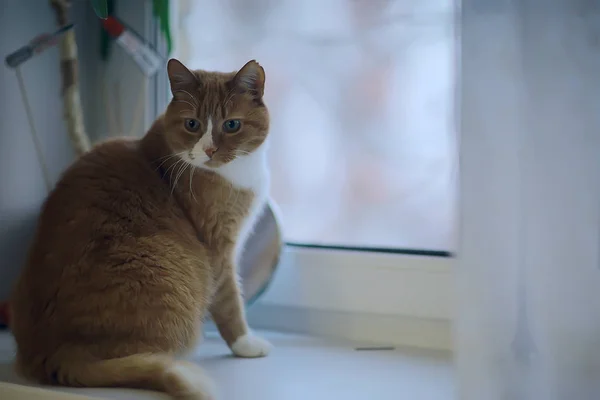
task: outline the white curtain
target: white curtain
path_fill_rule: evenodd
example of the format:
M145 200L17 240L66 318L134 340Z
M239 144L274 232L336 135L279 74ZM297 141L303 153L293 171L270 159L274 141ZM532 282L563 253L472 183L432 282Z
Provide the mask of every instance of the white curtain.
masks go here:
M462 7L461 55L459 59L461 180L460 185L460 242L457 259L456 358L460 400L599 400L600 393L600 0L464 0Z

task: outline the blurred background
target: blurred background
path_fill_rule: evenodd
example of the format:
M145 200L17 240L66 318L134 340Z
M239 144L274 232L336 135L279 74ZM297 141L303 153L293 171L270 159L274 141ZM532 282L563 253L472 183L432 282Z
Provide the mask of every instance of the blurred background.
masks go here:
M175 0L174 55L192 68L225 71L235 70L251 59L257 59L267 71L266 99L272 118L270 159L272 174L272 196L281 208L287 241L303 243L363 247L452 250L456 181L456 137L453 127L454 59L454 3L449 0L259 0Z

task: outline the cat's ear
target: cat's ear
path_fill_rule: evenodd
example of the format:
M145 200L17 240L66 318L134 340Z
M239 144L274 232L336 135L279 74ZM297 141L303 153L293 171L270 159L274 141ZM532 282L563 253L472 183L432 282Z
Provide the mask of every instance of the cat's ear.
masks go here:
M251 60L242 67L235 76L234 81L237 87L245 91L249 91L258 97L262 97L264 93L265 75L264 69L255 60Z
M198 81L194 73L191 71L177 59L169 59L167 66L167 70L170 83L171 90L173 94L178 90L182 90L192 85L196 85Z

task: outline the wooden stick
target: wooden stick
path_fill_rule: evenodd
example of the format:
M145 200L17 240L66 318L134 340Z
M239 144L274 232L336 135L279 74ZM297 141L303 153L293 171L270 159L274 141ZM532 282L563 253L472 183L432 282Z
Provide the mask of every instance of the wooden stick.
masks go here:
M145 92L146 87L143 81L138 92L137 102L130 127L128 136L133 137L139 137L142 132L144 104L146 99Z
M62 91L64 106L64 116L67 123L67 130L75 150L78 155L85 153L90 149L90 141L85 129L79 89L78 74L77 45L75 39L75 30L73 29L64 34L60 42L61 65ZM71 0L49 0L55 12L58 25L62 26L68 23L68 10L71 4Z
M44 155L43 148L36 127L31 105L29 101L25 85L25 82L22 75L20 67L16 67L16 75L24 106L34 146L43 175L48 193L52 190L53 185L50 172Z

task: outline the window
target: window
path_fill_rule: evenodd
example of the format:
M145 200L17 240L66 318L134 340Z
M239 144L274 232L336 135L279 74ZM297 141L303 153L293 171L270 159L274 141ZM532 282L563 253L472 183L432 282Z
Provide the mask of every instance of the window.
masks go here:
M290 242L360 247L451 250L455 188L454 132L452 128L453 64L453 3L446 0L393 1L389 0L313 0L309 1L179 0L175 55L192 68L229 71L241 67L247 60L256 58L267 71L266 101L271 113L270 158L272 174L272 196L280 208L285 222L286 238Z
M267 80L265 97L271 113L270 158L272 174L272 197L281 210L288 244L273 284L249 314L255 327L302 331L424 347L449 348L452 299L452 279L449 254L454 250L454 228L457 164L453 114L455 32L453 0L304 0L171 0L174 47L173 55L191 68L230 71L255 58L266 68ZM158 86L166 103L171 97L165 76Z

